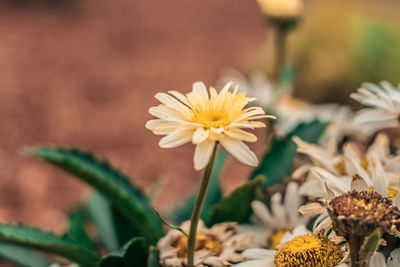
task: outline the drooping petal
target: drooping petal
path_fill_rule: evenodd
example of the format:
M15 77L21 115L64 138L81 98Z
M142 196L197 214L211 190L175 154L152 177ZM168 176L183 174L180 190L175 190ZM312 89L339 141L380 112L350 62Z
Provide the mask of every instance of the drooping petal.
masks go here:
M256 155L250 149L250 148L241 141L228 137L226 137L222 139L221 138L220 142L223 147L233 156L238 160L241 162L250 166L257 166L258 164L258 160Z
M255 142L257 141L257 137L253 134L247 132L238 128L233 128L225 132L225 134L231 138L241 140L247 142Z
M192 140L193 144L198 144L203 142L208 138L209 132L208 130L204 130L202 127L198 127L200 128L197 128L193 135L193 139Z
M201 143L197 144L194 155L194 166L195 170L200 170L204 168L208 163L212 154L213 149L215 145L215 141L207 139Z

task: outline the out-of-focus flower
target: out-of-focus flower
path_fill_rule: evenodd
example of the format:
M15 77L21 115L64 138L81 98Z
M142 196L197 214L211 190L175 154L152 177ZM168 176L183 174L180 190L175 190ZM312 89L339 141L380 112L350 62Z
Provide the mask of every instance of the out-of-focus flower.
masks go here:
M219 81L224 84L231 82L239 87L239 91L245 92L249 97L254 97L258 99L254 103L267 109L271 107L275 100L274 92L275 90L273 84L267 78L264 72L260 70L250 73L248 78L244 75L238 71L234 69L228 69L224 71L223 75Z
M351 97L364 105L370 107L364 109L359 112L356 118L356 122L361 123L368 123L375 124L377 128L399 126L400 110L400 88L392 86L389 82L381 82L379 86L374 84L368 83L363 84L361 88L355 93L351 94Z
M162 103L159 106L150 108L150 114L158 118L147 122L146 127L158 135L167 135L160 140L159 145L163 148L171 148L179 146L192 141L196 146L194 157L194 169L201 170L207 165L209 161L216 143L219 142L227 151L244 164L255 166L259 163L256 156L243 141L250 142L254 142L258 139L255 135L242 130L242 128L251 129L265 127L264 123L254 120L266 118L274 119L274 116L266 115L264 111L261 107L246 107L248 103L255 100L255 98L247 98L244 92L239 92L236 86L233 92L229 91L231 85L229 82L219 93L211 86L208 93L206 86L201 82L195 82L193 86L192 92L185 95L175 91L169 91L170 95L165 93L158 93L155 97Z
M300 16L303 9L303 4L302 0L257 0L258 3L263 13L267 16L271 18L280 19L294 19Z
M298 210L301 205L301 198L298 192L298 186L296 182L292 182L287 185L283 204L282 201L282 195L279 193L275 193L271 198L271 213L268 209L265 204L259 201L253 201L251 205L253 209L252 224L244 225L239 225L238 229L242 232L251 234L254 236L254 240L258 245L272 249L276 249L284 236L288 234L292 234L294 230L297 226L301 226L307 223L309 216L299 214Z
M252 235L243 234L237 233L237 224L229 222L217 224L210 228L207 228L202 221L199 221L196 244L194 262L194 266L229 266L233 263L240 262L243 258L240 253L244 250L248 248L254 247ZM160 251L160 264L164 267L184 267L187 263L187 237L177 230L171 230L158 242L157 246ZM181 229L188 233L190 221L186 221L181 225Z
M379 252L375 252L371 258L370 260L369 267L393 267L400 266L400 249L396 249L391 252L390 256L386 262L385 256L381 253Z
M308 155L313 164L306 164L294 171L293 177L298 179L307 174L306 182L302 184L299 190L300 194L312 197L322 197L326 195L326 191L324 188L324 183L334 192L340 194L351 190L351 184L355 174L361 176L367 187L371 187L383 196L389 195L393 198L400 185L400 170L399 166L400 160L400 156L392 154L390 151L389 140L386 134L381 133L376 138L365 154L362 154L353 143L348 143L343 146L343 154L337 152L337 143L332 139L327 148L317 145L307 143L296 137L294 139L298 146L297 152Z
M344 259L342 249L328 238L305 232L301 235L295 236L283 243L281 245L278 250L263 249L255 248L246 250L241 254L248 260L237 265L237 267L267 267L300 266L327 266L331 267L336 266L347 266L338 264Z
M283 136L294 129L299 122L309 122L315 119L330 122L320 142L325 144L327 140L333 138L340 142L346 137L351 136L356 136L360 138L369 136L375 131L374 127L367 125L360 126L359 124L354 123L354 114L350 107L331 103L315 105L311 103L298 98L293 97L291 93L292 88L289 87L279 92L275 90L273 83L267 79L266 75L261 71L253 71L248 77L233 69L227 69L219 81L224 84L231 80L235 84L239 85L239 89L246 93L248 96L257 98L256 105L262 106L265 110L270 110L276 114L278 118L274 126L278 135Z

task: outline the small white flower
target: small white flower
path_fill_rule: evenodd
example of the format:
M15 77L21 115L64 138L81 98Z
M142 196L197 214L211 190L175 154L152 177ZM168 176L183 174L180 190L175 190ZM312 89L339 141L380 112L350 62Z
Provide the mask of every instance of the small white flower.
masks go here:
M294 182L290 182L287 187L283 203L282 202L282 195L279 193L275 193L271 198L271 211L267 208L265 204L259 201L252 201L253 216L251 217L252 224L244 225L239 225L238 229L241 232L253 234L255 243L261 246L266 246L270 248L275 248L287 234L293 234L296 227L305 225L310 217L305 215L301 215L298 210L301 205L301 197L298 192L298 185Z
M200 219L198 228L195 254L194 261L195 266L205 266L202 264L213 266L230 266L232 262L239 262L243 260L240 252L248 248L254 247L252 236L237 232L237 223L228 222L217 224L208 229ZM164 267L184 267L187 263L187 237L177 230L170 230L165 237L161 238L157 245L160 252L160 264ZM180 226L185 232L189 232L190 221L186 221Z
M366 83L355 93L351 94L351 97L364 105L369 106L359 112L355 120L359 123L370 123L376 125L376 128L381 128L395 126L399 126L400 106L400 88L392 86L389 82L381 82L380 86L370 83Z

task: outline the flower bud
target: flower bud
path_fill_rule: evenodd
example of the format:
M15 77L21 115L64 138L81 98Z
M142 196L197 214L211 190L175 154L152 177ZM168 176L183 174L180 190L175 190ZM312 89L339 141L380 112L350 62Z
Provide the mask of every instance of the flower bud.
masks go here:
M301 13L303 8L303 4L302 0L257 0L260 7L263 13L268 17L272 19L297 19Z

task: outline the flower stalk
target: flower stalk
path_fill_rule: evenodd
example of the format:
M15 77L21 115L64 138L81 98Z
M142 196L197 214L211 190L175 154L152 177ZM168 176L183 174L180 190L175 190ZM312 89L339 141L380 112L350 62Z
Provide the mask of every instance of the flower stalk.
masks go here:
M194 256L195 250L198 224L204 203L208 188L211 177L214 164L216 156L217 146L218 148L218 142L214 146L212 154L209 162L205 169L203 176L199 193L197 198L195 204L191 218L190 229L188 241L188 251L187 253L188 267L194 267Z
M274 23L273 26L274 33L275 49L275 57L273 71L274 79L276 83L277 87L279 85L280 77L285 61L286 43L287 37L289 30L286 24L282 23Z
M360 251L365 237L354 234L350 234L348 238L348 242L350 250L351 264L352 267L365 267L366 259L361 259L360 255Z

